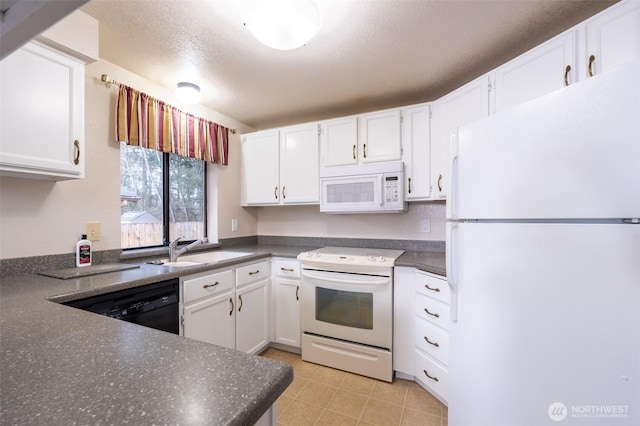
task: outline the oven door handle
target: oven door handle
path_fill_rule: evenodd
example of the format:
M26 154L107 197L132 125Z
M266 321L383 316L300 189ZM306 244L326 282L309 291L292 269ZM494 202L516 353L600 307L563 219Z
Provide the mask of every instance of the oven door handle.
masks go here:
M351 276L347 279L337 279L314 273L303 270L301 274L305 277L319 280L323 281L336 283L343 284L352 284L375 285L387 285L390 283L390 279L386 277L382 279L361 280L353 279Z

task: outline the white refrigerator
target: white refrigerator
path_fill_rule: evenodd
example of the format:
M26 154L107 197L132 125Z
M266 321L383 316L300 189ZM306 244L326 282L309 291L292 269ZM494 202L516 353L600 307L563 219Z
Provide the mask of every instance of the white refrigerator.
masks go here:
M451 189L447 203L447 277L452 291L448 399L450 426L603 425L640 425L640 223L640 62L580 82L520 106L460 128L451 148Z

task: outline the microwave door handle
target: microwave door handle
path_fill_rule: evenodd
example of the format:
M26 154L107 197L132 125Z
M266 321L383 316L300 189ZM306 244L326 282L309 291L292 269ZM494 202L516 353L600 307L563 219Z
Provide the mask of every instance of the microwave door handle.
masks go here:
M384 174L380 176L381 191L381 195L379 203L380 207L384 205L384 201L386 197L386 189L384 185L385 181L385 177Z

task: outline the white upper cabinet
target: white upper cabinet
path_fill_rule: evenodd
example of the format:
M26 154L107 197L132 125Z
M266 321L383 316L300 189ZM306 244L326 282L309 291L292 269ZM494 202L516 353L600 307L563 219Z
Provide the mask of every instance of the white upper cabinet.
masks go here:
M31 42L0 61L0 84L2 91L0 102L0 175L56 180L84 178L84 63L68 55L38 43Z
M358 139L359 145L359 159L361 163L369 163L400 160L402 159L401 120L401 110L390 110L360 115L358 119L359 121Z
M401 110L395 109L324 121L321 125L321 166L325 167L402 160L401 119Z
M562 88L576 81L576 31L569 31L550 40L496 69L494 83L492 92L495 97L495 106L491 108L493 112L504 110Z
M589 76L606 71L633 60L640 60L640 1L634 0L632 1L623 1L600 13L586 23L586 39L585 76Z
M448 191L449 159L450 141L455 135L457 128L464 125L488 116L489 112L489 77L485 75L448 94L435 103L433 117L433 138L431 146L432 162L432 181L434 185L432 199L445 199Z
M243 205L313 204L319 202L319 132L317 124L309 124L247 134L242 136L242 171Z
M243 204L248 205L272 205L280 203L279 164L279 131L271 130L243 135L241 144L242 170Z
M319 203L319 128L317 124L309 124L285 128L280 130L280 170L281 204L305 204Z
M325 121L320 123L321 129L321 163L322 167L356 164L358 161L358 121L355 115L350 117L341 118Z
M431 193L431 159L430 132L431 108L430 104L423 104L402 109L402 129L403 159L405 166L405 197L407 201L424 200L430 199Z

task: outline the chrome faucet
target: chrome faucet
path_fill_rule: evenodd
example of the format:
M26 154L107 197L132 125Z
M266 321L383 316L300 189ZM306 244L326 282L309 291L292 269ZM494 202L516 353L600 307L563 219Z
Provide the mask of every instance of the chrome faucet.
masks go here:
M197 245L208 243L208 239L206 237L194 241L186 246L179 249L177 248L178 242L183 238L182 236L175 239L169 243L169 254L170 262L176 262L178 257Z

